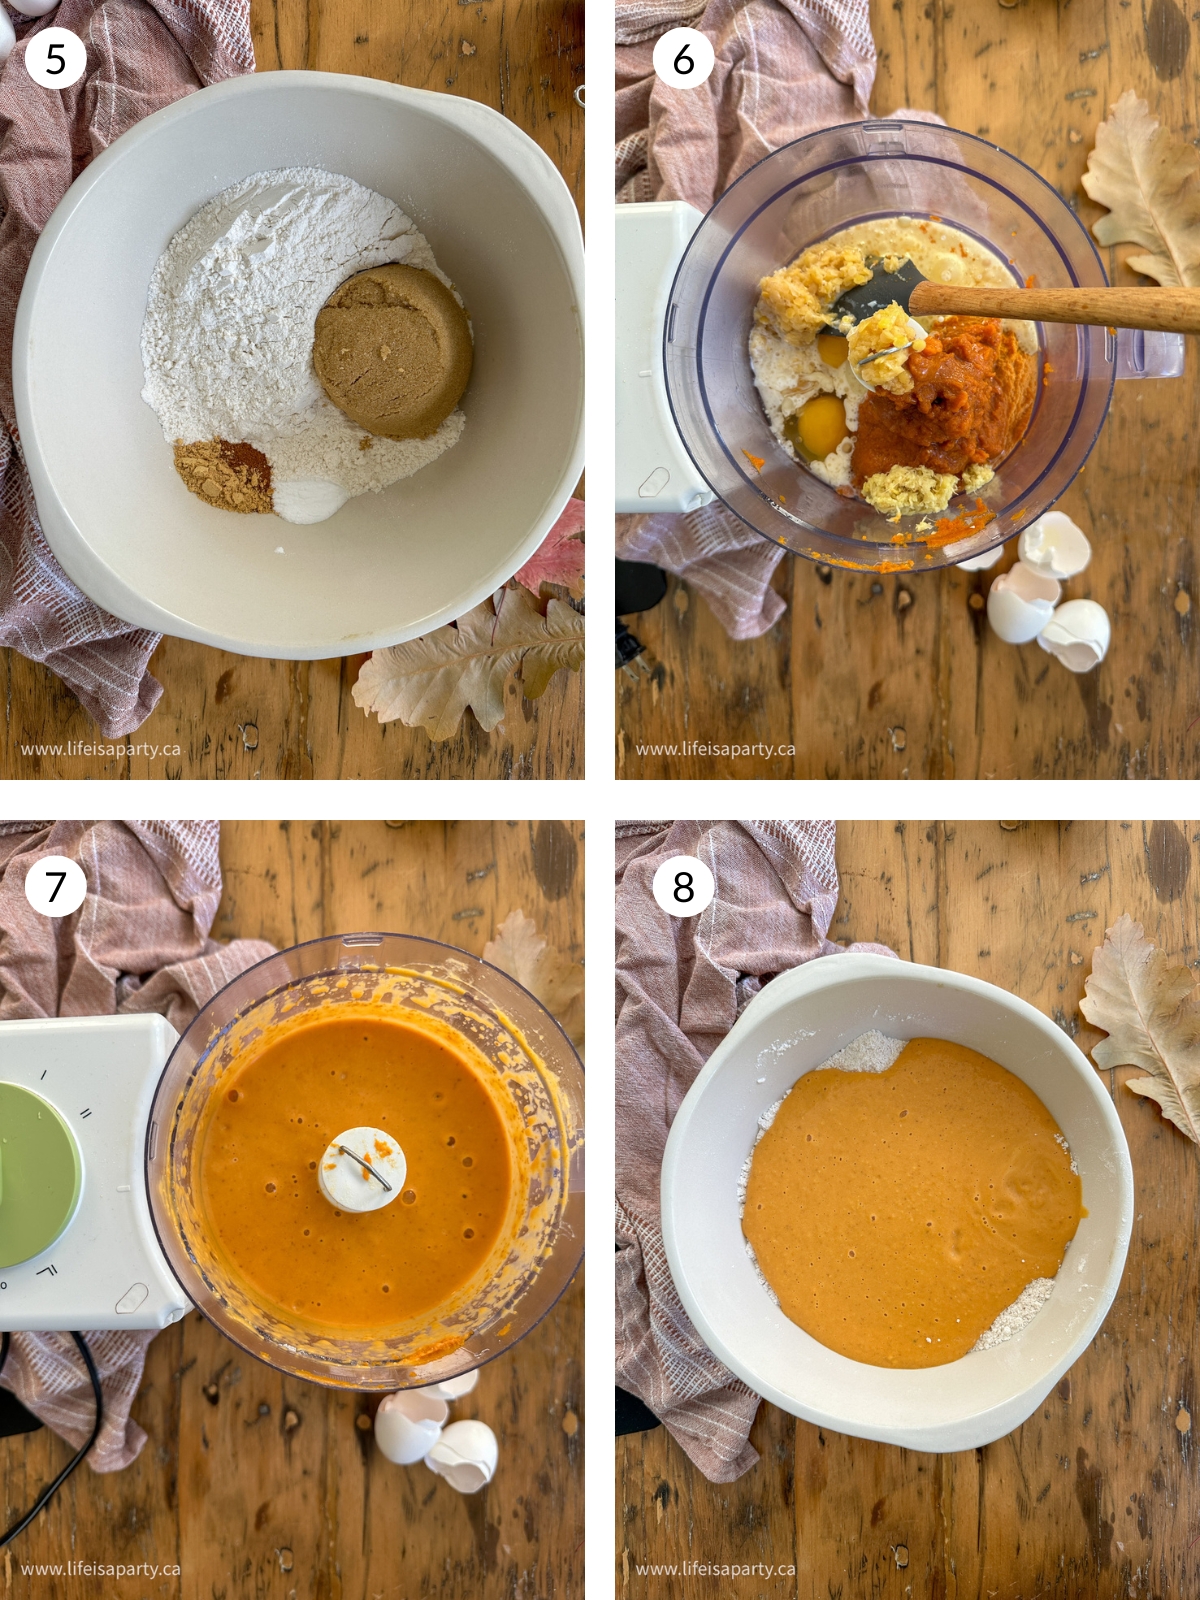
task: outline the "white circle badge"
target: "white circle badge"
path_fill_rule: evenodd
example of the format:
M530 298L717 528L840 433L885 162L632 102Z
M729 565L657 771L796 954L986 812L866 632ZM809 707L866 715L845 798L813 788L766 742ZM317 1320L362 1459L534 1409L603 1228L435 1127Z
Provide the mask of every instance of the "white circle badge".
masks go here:
M656 75L667 85L674 88L694 88L704 83L712 73L716 61L713 46L708 37L696 29L683 27L671 30L659 38L654 47L652 60Z
M58 918L68 916L82 905L87 893L87 880L81 867L73 860L59 856L45 856L36 861L25 876L25 891L27 899L34 910L47 917Z
M715 880L710 869L696 857L681 855L669 859L660 865L653 880L653 894L658 905L670 915L683 918L699 915L711 904L716 892Z
M72 86L82 78L87 66L87 53L85 45L78 35L65 28L55 26L44 29L29 40L25 48L24 61L30 77L42 87L58 90Z

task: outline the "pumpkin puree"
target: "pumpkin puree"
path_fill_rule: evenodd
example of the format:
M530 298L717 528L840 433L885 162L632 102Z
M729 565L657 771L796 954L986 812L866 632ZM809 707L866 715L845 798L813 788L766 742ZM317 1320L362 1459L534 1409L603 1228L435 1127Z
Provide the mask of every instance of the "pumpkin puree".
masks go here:
M864 398L858 410L857 437L850 465L857 484L896 465L930 468L934 473L961 475L967 467L997 460L1016 444L1028 426L1035 395L1036 359L1020 347L1013 331L994 318L949 317L934 325L922 348L908 351L907 369L913 381L912 391L901 394L873 391Z

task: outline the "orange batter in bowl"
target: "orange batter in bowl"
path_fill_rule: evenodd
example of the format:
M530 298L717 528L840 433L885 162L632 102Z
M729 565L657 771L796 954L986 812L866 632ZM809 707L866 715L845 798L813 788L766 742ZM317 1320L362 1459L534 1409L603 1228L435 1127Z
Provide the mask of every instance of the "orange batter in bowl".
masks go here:
M1056 1122L1024 1082L979 1053L946 1040L911 1040L886 1072L816 1069L799 1078L753 1152L742 1227L785 1314L819 1342L852 1359L880 1367L913 1368L944 1364L964 1355L1031 1281L1055 1276L1083 1215L1080 1181Z
M200 1200L207 1230L217 1251L253 1298L294 1319L336 1335L383 1336L466 1299L507 1244L515 1221L517 1174L508 1122L484 1075L472 1064L468 1045L442 1025L342 1014L335 1008L266 1033L224 1074L197 1141ZM318 1189L317 1167L328 1144L344 1131L357 1126L375 1126L398 1140L408 1164L399 1197L379 1210L352 1215L335 1209Z

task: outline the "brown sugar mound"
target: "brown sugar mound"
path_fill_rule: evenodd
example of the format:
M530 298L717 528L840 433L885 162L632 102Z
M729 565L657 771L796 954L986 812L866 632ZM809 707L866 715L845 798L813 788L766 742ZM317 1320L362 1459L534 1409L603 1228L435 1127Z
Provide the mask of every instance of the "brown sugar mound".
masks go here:
M177 440L174 447L174 464L187 489L215 508L241 513L270 513L273 509L270 465L264 454L244 442L231 442L220 438L192 443Z
M431 272L398 264L389 264L357 274L338 287L316 317L313 365L329 399L350 419L371 434L395 439L428 438L458 405L470 377L473 351L468 317L448 288Z

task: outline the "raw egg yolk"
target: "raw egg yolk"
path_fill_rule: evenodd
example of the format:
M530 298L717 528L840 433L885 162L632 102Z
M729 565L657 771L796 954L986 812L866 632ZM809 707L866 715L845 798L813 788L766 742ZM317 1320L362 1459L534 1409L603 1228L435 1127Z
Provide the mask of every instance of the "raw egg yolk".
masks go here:
M817 336L817 347L821 360L832 368L840 367L848 358L848 339L841 335L826 333Z
M820 394L807 401L799 411L786 418L784 425L784 435L806 460L823 460L848 436L843 399L834 395Z

